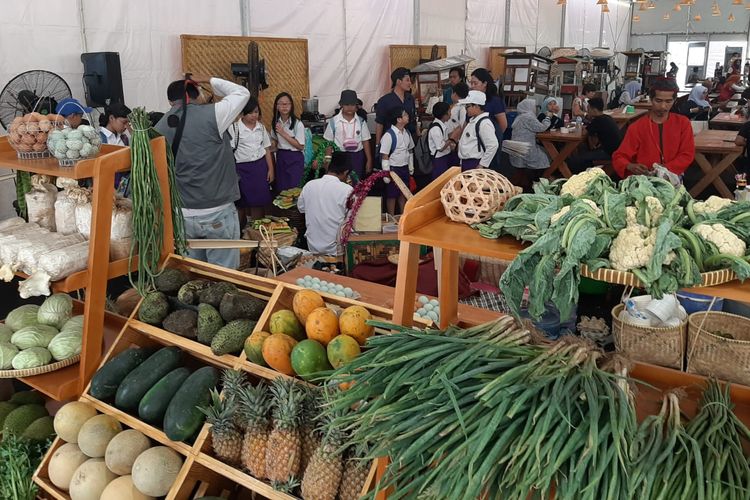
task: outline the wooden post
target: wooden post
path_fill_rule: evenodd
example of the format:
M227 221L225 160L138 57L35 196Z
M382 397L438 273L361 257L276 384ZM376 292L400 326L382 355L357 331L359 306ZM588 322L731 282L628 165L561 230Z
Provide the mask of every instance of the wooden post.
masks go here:
M420 246L403 241L400 243L399 258L399 263L397 271L396 287L394 297L393 319L394 323L406 326L413 326L414 304L416 292Z

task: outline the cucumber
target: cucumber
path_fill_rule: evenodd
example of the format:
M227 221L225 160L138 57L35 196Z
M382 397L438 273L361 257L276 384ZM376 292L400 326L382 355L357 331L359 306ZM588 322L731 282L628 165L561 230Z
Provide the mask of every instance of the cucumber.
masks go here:
M132 371L125 377L117 390L115 398L115 407L127 411L135 411L144 395L165 375L179 366L182 356L182 351L177 347L172 346L162 348L151 356Z
M91 381L89 394L93 397L100 400L108 400L115 395L122 380L133 370L152 354L154 350L141 348L130 348L118 354L105 363L94 375Z
M164 432L171 441L186 441L195 435L203 424L205 416L197 407L209 405L211 399L210 390L215 388L219 381L219 371L212 367L204 367L197 370L187 378L170 402L164 417Z
M157 382L143 397L140 402L138 409L138 414L141 420L154 425L161 426L165 413L170 402L173 397L190 374L190 372L187 368L181 367L170 372Z

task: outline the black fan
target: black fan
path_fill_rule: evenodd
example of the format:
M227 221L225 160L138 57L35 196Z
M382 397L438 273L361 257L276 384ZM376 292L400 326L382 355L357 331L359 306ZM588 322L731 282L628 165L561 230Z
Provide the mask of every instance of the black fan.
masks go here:
M59 75L43 70L31 70L18 75L9 82L0 93L0 125L7 129L14 118L35 111L42 114L54 113L58 102L63 99L73 97L68 85Z
M260 91L269 87L266 77L265 60L260 58L258 46L257 42L251 41L248 45L248 57L247 64L237 63L232 63L231 66L232 73L237 77L242 78L243 85L246 86L253 96L257 98Z

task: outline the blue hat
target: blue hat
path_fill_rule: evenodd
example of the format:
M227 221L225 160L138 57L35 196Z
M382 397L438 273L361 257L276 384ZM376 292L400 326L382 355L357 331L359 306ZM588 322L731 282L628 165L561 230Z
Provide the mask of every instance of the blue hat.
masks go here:
M83 114L84 112L89 113L92 111L92 108L82 106L78 100L74 98L65 98L60 101L57 105L56 110L56 114L64 116L68 116L72 114Z

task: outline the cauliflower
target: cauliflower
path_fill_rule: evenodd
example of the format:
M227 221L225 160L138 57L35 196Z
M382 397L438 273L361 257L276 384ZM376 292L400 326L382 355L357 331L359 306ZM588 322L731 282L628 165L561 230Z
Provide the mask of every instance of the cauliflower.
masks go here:
M702 237L705 241L710 242L717 246L720 253L740 257L744 256L746 249L746 244L738 237L723 225L718 223L713 225L705 224L698 224L693 227L692 231Z
M693 208L696 215L711 215L716 213L732 204L732 200L713 195L705 201L701 201L694 203Z
M561 189L560 195L570 194L575 197L579 197L584 195L589 185L596 178L600 176L608 176L601 168L596 167L587 170L581 173L572 176L564 183Z
M629 225L621 230L611 244L609 258L613 269L622 271L626 271L647 266L653 254L656 237L656 230L638 224Z
M550 218L550 224L553 225L557 223L562 217L570 211L571 206L564 206ZM582 199L582 201L591 207L596 215L597 217L602 215L601 209L592 200L586 199Z
M647 205L647 214L644 223L651 227L653 227L657 225L664 211L663 206L659 199L649 196L645 197L645 202ZM640 224L637 218L638 212L638 208L635 206L626 207L626 222L627 226L634 226Z
M638 225L637 218L637 211L636 207L626 207L626 225L629 226L636 226Z

